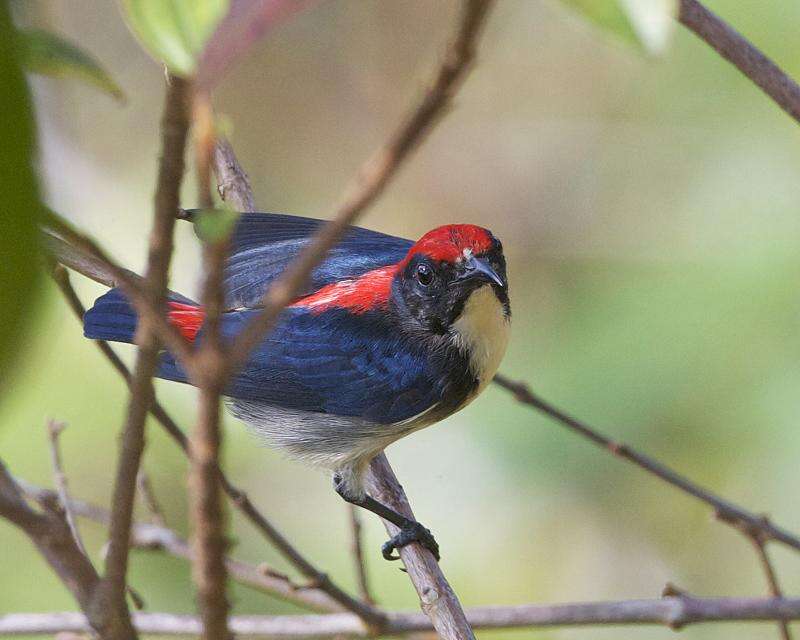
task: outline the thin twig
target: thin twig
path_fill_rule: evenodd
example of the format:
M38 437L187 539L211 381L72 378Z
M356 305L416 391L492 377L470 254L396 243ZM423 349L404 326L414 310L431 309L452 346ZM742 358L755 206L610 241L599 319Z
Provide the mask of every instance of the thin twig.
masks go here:
M117 638L133 638L136 634L131 624L125 598L132 511L136 492L136 479L144 446L144 432L145 420L153 401L152 379L158 364L160 344L154 323L149 320L149 316L141 315L139 319L136 339L138 346L137 360L130 385L130 400L118 460L112 500L112 514L109 526L109 541L105 572L96 597L95 606L111 612L109 620L114 626L106 631L110 636ZM145 292L151 307L161 311L165 305L169 268L173 247L174 213L179 206L180 188L184 170L184 151L189 125L188 102L189 83L179 78L171 78L166 94L162 130L162 146L155 200L155 206L145 278Z
M499 373L493 380L497 385L511 392L517 400L538 410L615 456L628 461L685 493L711 506L719 519L737 527L743 526L756 531L766 540L775 540L800 551L800 538L786 530L772 524L769 519L746 510L700 486L656 460L639 452L625 444L614 441L587 424L565 413L534 393L528 385L522 382L513 381Z
M95 610L91 605L100 579L94 567L84 552L78 547L55 494L51 494L50 501L42 501L42 511L36 511L26 501L22 490L0 460L0 517L4 518L18 527L28 536L86 614L93 629L100 630L106 628L105 619L108 612Z
M271 285L262 299L263 310L248 323L233 343L229 360L229 373L239 369L250 353L273 327L281 311L298 293L314 268L341 237L349 225L375 201L413 150L422 142L443 115L474 60L476 43L488 15L493 0L465 0L454 40L445 54L432 85L390 138L388 142L363 164L355 179L347 186L330 222L322 227L310 243Z
M74 538L76 545L84 555L88 555L80 535L70 504L67 478L64 472L60 452L59 437L67 425L63 422L49 419L46 426L50 445L51 459L54 475L54 479L58 494L59 500L64 511L66 521Z
M796 121L800 122L800 86L771 60L728 24L696 0L680 0L678 20L718 52L721 56L729 61L758 86L777 104Z
M753 546L766 579L769 593L773 598L783 598L783 593L779 584L776 570L769 556L764 539L758 530L750 529L746 527L740 527L744 535L749 539ZM787 620L780 620L778 624L779 633L782 640L792 640L792 635Z
M519 629L613 625L654 625L677 629L702 623L723 622L763 622L785 619L800 620L800 599L732 598L700 598L689 596L669 596L661 599L488 607L477 607L466 610L471 626L477 629ZM369 637L358 617L351 613L319 615L237 616L230 617L230 630L237 636L263 639ZM84 617L76 613L19 613L0 616L0 635L51 635L61 631L84 632L89 630ZM135 613L132 619L142 634L191 636L201 633L201 621L194 616L165 613ZM422 613L399 612L390 614L382 636L386 637L433 631L431 621Z
M148 474L141 468L137 476L137 487L138 493L150 516L151 522L157 526L166 527L167 525L163 510L155 494Z
M371 595L369 588L369 582L363 550L362 537L362 527L359 509L355 505L349 504L348 508L351 538L351 552L353 563L359 594L362 600L372 605L376 602Z
M206 239L203 246L204 279L201 298L204 311L203 338L197 354L199 398L198 419L190 437L190 512L193 525L193 575L196 586L205 640L224 640L229 637L227 619L229 606L226 594L226 568L224 559L227 543L225 534L226 519L219 486L219 455L222 443L220 398L225 386L223 364L227 357L221 334L221 320L224 307L223 275L228 246L227 238ZM212 211L213 201L211 194L211 158L215 142L213 118L208 95L196 92L194 100L195 143L198 186L205 215L221 215Z

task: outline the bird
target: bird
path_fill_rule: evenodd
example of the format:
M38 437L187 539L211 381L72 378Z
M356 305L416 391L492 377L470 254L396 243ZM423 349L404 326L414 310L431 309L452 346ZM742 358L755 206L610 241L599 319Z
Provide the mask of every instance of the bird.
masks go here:
M481 393L496 373L508 345L511 320L506 263L501 242L486 228L469 224L448 224L427 232L415 242L359 227L349 226L339 242L313 271L306 286L283 311L274 329L264 338L230 380L224 392L227 408L263 440L294 458L331 472L335 491L345 500L394 523L400 531L382 546L382 557L395 561L397 549L417 540L439 560L439 546L429 529L367 495L363 480L370 461L394 441L435 423L460 410ZM267 288L309 243L325 221L278 213L240 213L231 234L229 255L224 270L225 310L220 324L224 341L233 339L258 312ZM84 335L90 339L134 343L137 325L136 311L121 290L115 287L97 299L84 316ZM169 293L167 316L189 342L202 342L205 313L199 303L177 293ZM170 352L161 352L157 377L188 384L187 372ZM184 219L197 220L196 211L188 210Z

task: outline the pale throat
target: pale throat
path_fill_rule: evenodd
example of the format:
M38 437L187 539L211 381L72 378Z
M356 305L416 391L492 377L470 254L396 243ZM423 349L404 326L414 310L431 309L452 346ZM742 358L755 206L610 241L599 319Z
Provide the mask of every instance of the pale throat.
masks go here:
M510 332L510 320L504 312L503 306L490 285L485 285L472 292L465 303L461 313L457 319L451 326L451 334L458 347L469 356L471 370L480 383L477 390L479 394L492 379L498 368L507 348Z

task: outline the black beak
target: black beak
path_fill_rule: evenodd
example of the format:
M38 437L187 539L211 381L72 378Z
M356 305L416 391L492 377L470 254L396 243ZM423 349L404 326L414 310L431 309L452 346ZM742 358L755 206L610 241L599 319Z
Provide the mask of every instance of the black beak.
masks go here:
M496 271L490 265L486 260L470 256L466 261L464 265L466 271L457 279L461 280L476 279L482 279L495 284L502 288L506 288L506 283Z

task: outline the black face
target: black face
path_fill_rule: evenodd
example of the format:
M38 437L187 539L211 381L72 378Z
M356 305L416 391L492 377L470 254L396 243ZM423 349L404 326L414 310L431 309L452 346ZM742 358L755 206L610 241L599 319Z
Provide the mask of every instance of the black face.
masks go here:
M510 315L506 266L500 242L495 239L491 249L478 255L465 257L455 264L437 261L421 254L415 255L395 281L393 287L393 300L407 311L406 317L410 316L421 329L443 335L460 314L466 301L473 291L488 284L503 305L506 315Z

